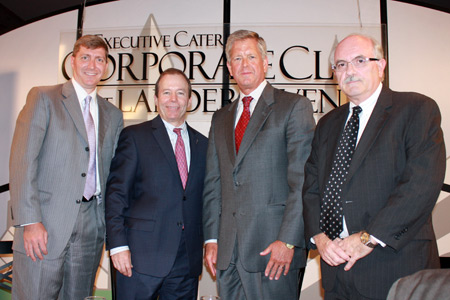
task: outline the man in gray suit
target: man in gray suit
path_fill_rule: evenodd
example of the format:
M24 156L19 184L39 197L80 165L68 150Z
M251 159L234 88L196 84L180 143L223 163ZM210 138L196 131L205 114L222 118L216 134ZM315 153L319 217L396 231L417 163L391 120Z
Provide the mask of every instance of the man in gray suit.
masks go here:
M241 92L240 99L216 112L213 117L209 138L204 194L203 224L206 244L205 257L206 263L213 275L217 275L219 294L224 299L298 299L298 270L305 265L305 245L303 231L302 206L303 167L309 154L314 125L312 106L307 98L276 89L264 80L268 66L265 42L257 33L240 29L230 35L226 46L227 66L238 85Z
M435 236L432 226L431 213L442 186L445 172L445 148L440 124L441 118L438 106L432 99L416 93L394 92L382 84L386 64L381 45L370 37L359 35L350 35L340 42L334 52L333 67L340 87L350 102L330 112L319 121L315 132L311 155L305 166L304 206L305 234L310 246L318 249L321 257L322 284L325 290L325 299L386 299L389 289L396 279L423 269L440 267ZM347 136L352 136L352 132L355 144L350 150L343 146ZM347 151L351 161L344 163L340 154Z
M16 227L14 241L14 270L13 299L49 299L80 300L92 293L97 269L101 256L105 236L104 205L102 199L111 161L123 123L122 112L97 94L96 86L106 71L108 50L107 45L100 37L87 35L81 38L75 43L71 60L73 71L73 78L69 82L53 86L31 88L26 103L18 117L12 145L10 161L10 191L13 209L13 222Z

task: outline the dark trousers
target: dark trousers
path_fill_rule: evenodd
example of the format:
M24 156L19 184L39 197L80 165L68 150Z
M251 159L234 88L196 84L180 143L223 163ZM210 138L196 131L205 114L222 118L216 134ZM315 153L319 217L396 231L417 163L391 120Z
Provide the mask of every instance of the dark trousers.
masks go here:
M189 272L189 262L186 248L184 232L181 239L176 258L173 266L167 277L156 277L136 272L135 270L132 270L132 277L127 277L117 272L117 300L157 300L196 300L198 291L198 277L190 277ZM133 260L133 253L130 258Z
M345 263L336 267L338 269L333 289L330 291L325 291L325 295L324 300L380 300L382 299L369 298L362 296L358 291L355 286L353 278L353 272L344 270Z

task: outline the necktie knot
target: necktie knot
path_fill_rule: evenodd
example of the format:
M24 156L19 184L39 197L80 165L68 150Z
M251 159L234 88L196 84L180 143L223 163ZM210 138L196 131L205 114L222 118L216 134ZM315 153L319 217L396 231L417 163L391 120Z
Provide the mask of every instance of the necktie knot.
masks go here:
M244 107L244 109L248 109L250 105L250 102L254 99L250 96L246 96L248 97L245 97L242 99Z
M181 136L181 130L183 129L179 128L174 128L173 131L178 135L176 136Z
M360 116L358 115L362 112L362 108L360 106L356 106L354 107L353 108L353 112L352 116Z
M84 100L84 108L85 110L89 110L91 99L92 101L92 97L89 95L87 95Z

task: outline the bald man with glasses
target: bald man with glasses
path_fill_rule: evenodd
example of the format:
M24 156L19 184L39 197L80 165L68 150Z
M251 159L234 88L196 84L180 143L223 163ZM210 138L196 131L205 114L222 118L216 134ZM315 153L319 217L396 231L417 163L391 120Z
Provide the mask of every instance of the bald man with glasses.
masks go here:
M392 284L399 278L423 269L440 268L435 235L432 227L431 214L442 186L445 172L445 148L440 124L441 118L438 106L432 99L418 93L394 92L382 83L386 64L380 44L370 37L359 35L350 35L339 43L334 52L333 69L340 87L348 99L348 103L330 112L320 120L315 131L311 154L305 166L304 202L305 236L310 247L319 251L321 258L322 284L325 291L325 299L385 299Z

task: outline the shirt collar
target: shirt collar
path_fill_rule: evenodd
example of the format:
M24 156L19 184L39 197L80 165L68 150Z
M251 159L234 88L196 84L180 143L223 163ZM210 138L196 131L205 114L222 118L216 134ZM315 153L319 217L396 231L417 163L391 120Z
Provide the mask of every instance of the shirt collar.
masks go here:
M73 78L71 80L77 95L77 97L80 103L80 104L82 108L84 104L83 102L86 97L88 94L84 88ZM96 98L97 92L97 88L96 88L89 94L92 98L93 103L96 104L97 100Z
M263 82L261 82L259 86L248 95L245 95L241 94L240 100L245 97L247 96L251 96L253 99L254 100L259 100L260 97L267 83L266 79L265 81L264 79Z
M362 109L362 112L366 111L372 111L374 106L376 105L378 99L382 89L382 84L381 81L378 87L373 94L359 105ZM349 110L352 112L353 107L357 106L354 103L350 102Z
M176 126L174 126L168 122L166 122L162 117L161 119L163 122L168 132L173 132L173 129L176 128L181 128L182 130L182 132L187 132L187 128L186 121L184 121L181 125L181 126L174 127Z

